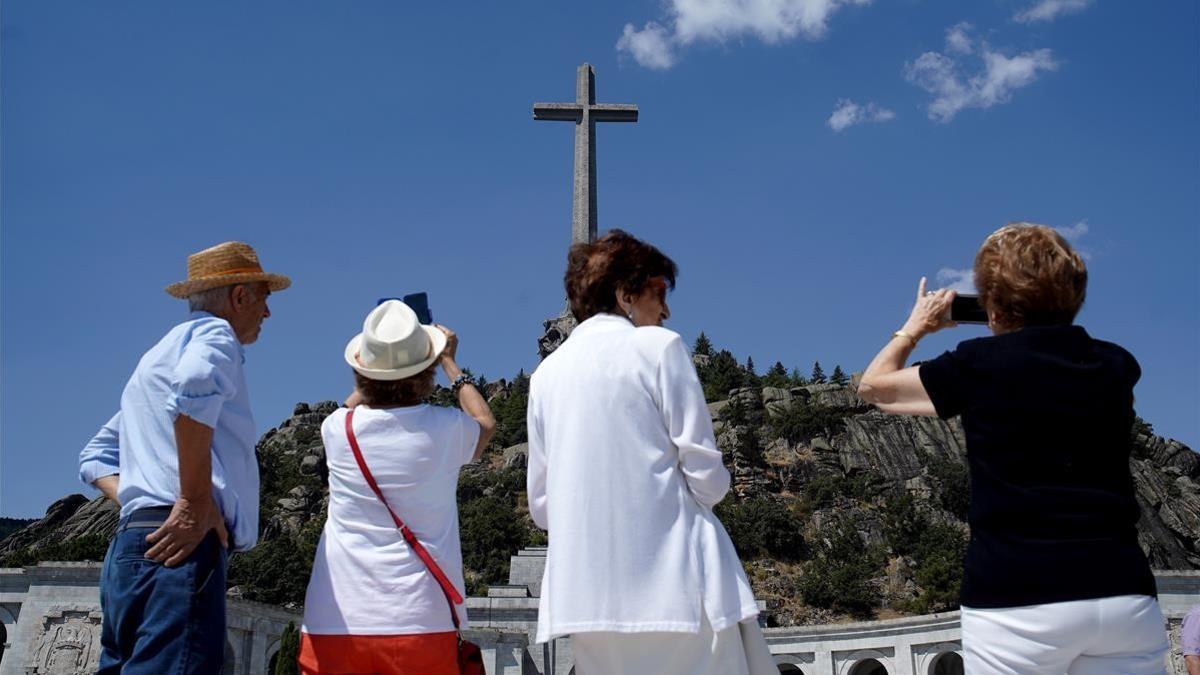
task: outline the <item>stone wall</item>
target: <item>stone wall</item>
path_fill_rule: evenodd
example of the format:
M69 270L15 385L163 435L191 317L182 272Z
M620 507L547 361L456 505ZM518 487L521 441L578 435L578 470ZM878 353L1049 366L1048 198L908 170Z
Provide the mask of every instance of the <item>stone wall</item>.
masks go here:
M74 675L94 672L100 651L99 565L95 563L43 563L33 567L0 569L0 618L7 638L0 659L0 675L29 675L47 673ZM962 675L961 638L958 612L877 621L764 629L767 643L781 673L802 673L806 675ZM535 645L538 598L535 593L547 553L544 548L529 548L513 557L509 585L492 587L487 597L467 598L470 627L465 636L482 647L487 671L493 675L574 675L574 661L569 637ZM228 604L228 635L224 675L262 675L268 673L288 621L300 622L301 614L273 606L230 597ZM1200 602L1200 571L1157 571L1160 602L1172 644L1168 673L1179 675L1186 673L1178 651L1180 621L1189 609Z

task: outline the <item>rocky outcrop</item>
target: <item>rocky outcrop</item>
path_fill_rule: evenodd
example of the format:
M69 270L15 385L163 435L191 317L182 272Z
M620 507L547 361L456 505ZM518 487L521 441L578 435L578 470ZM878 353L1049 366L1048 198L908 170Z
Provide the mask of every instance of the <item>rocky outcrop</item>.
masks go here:
M44 517L0 542L0 559L22 550L34 551L48 543L63 543L90 534L109 536L114 532L119 518L119 510L114 503L101 496L90 500L82 494L73 494L57 501L48 508Z
M856 411L866 411L871 409L870 405L857 396L856 390L851 387L833 384L817 384L794 388L790 391L794 396L805 400L809 403L832 408Z
M844 432L834 439L833 444L842 468L847 473L869 470L888 480L901 483L922 474L929 457L940 457L961 463L965 461L965 441L960 423L956 420L948 423L936 418L890 416L874 410L844 419Z
M540 359L545 359L563 343L578 324L574 316L568 309L564 309L562 313L556 317L543 322L544 334L538 338L538 351Z
M522 443L517 445L504 449L502 453L502 467L506 469L513 468L518 468L523 469L527 466L528 456L528 443Z

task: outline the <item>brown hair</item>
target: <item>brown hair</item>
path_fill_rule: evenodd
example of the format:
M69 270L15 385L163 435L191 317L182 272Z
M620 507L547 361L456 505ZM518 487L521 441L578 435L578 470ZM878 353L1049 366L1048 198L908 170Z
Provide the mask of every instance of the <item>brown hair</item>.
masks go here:
M1019 222L1009 224L990 235L979 249L974 262L974 282L979 294L981 303L998 325L1011 329L1032 325L1071 324L1086 298L1087 270L1081 257L1058 232L1047 226Z
M418 374L398 380L377 380L368 378L353 370L356 388L363 399L363 403L372 406L408 406L420 404L434 392L435 364Z
M619 229L613 229L593 243L578 243L570 248L564 281L571 311L580 323L598 313L615 311L617 305L615 293L619 290L635 295L640 295L654 277L664 277L669 288L674 289L678 269L675 263L656 248Z

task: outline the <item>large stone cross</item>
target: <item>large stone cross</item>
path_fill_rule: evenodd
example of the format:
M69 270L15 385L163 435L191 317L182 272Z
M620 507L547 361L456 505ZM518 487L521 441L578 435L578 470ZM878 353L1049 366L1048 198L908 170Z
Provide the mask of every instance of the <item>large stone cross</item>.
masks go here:
M597 104L595 100L595 75L591 66L585 63L578 68L576 88L576 101L572 103L535 103L533 109L534 120L575 121L574 177L572 231L572 243L587 243L595 240L597 233L597 199L595 123L600 122L636 122L638 117L638 107L631 104Z

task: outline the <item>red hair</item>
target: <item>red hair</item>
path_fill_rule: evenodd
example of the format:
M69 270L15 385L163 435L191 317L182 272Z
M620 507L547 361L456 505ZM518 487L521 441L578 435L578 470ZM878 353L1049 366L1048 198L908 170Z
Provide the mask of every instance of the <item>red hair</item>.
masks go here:
M1071 324L1085 300L1087 281L1087 269L1081 257L1058 232L1048 226L1019 222L1009 224L990 235L979 249L974 262L974 281L982 305L989 313L995 323L1010 329L1031 325Z
M669 289L674 289L678 269L676 264L656 248L619 229L614 229L593 243L573 244L568 254L568 263L564 281L571 310L577 321L581 322L598 313L616 311L616 294L618 290L639 296L656 277L663 277Z

